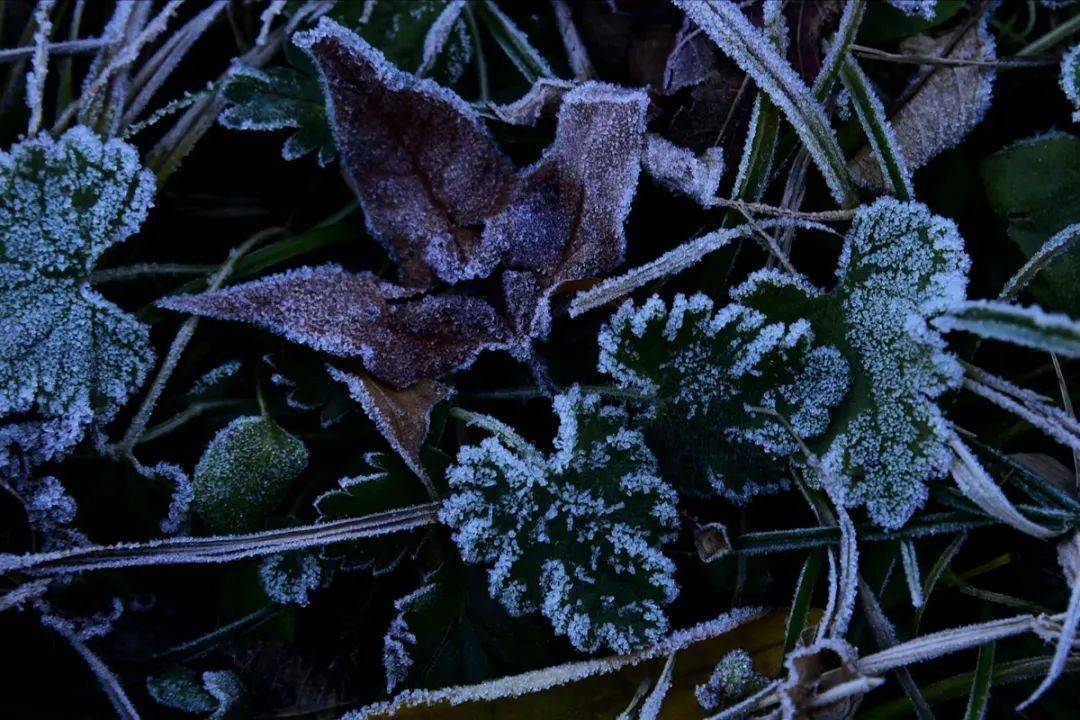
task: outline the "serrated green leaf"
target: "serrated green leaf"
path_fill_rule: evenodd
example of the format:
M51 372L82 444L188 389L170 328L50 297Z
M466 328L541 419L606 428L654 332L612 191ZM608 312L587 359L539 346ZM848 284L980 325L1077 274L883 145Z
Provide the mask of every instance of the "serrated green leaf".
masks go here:
M207 525L216 532L235 532L257 529L282 499L294 480L306 467L308 455L303 443L286 432L271 419L263 416L240 417L222 429L210 442L196 467L193 480L195 491L193 506Z

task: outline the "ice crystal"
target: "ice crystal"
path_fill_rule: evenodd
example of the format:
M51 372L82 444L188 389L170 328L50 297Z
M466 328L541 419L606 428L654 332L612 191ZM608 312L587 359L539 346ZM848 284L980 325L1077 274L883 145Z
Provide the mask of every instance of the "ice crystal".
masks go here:
M222 93L231 104L219 115L219 123L232 130L259 131L296 130L282 146L282 156L287 160L297 159L316 151L319 164L324 166L330 163L336 155L333 140L329 131L321 90L315 78L293 68L275 67L262 70L238 63L228 74Z
M264 557L259 566L259 576L263 589L271 600L282 605L294 605L304 606L308 605L310 592L319 587L322 580L322 568L316 556L310 553L283 553Z
M937 0L888 0L889 4L908 15L915 16L919 16L927 20L933 19L937 9Z
M716 712L726 705L732 704L760 690L766 684L766 678L755 669L750 655L746 650L736 649L726 654L716 665L707 682L696 686L695 695L700 706L709 713Z
M700 294L688 298L678 294L668 309L656 295L638 308L628 300L600 332L600 370L612 376L620 386L653 396L657 401L657 422L676 437L699 437L709 479L714 488L736 502L775 487L748 478L745 472L724 472L735 451L731 445L752 444L770 455L781 457L795 453L800 447L787 428L757 410L764 407L786 417L798 438L821 436L828 426L830 409L842 401L849 384L848 364L836 347L819 343L806 319L771 321L764 311L738 303L738 297L785 291L810 298L818 292L799 279L763 270L734 292L737 301L715 311L711 300Z
M411 631L408 622L408 613L415 610L427 596L437 589L431 582L394 601L394 607L397 612L384 637L383 660L387 692L391 692L404 683L414 663L410 651L417 643L416 635Z
M261 522L264 515L273 510L293 481L307 466L308 453L302 442L287 433L268 417L252 416L237 418L220 430L210 442L194 470L194 507L206 523L216 531L250 530Z
M87 278L104 250L133 234L143 221L154 197L153 175L142 169L135 148L116 139L103 142L87 128L78 126L56 140L43 135L17 144L0 155L0 313L5 331L0 338L0 417L12 418L0 427L0 469L21 455L32 463L58 458L81 439L89 425L107 422L144 378L153 358L146 327L95 292Z
M1062 58L1060 66L1060 85L1067 98L1073 105L1075 109L1072 118L1074 122L1080 122L1080 72L1080 43L1070 49Z
M601 404L600 398L574 389L553 400L560 422L553 453L546 455L533 448L491 437L474 446L463 447L447 475L452 492L440 511L440 518L454 529L453 536L467 562L489 564L489 590L513 616L539 609L576 648L591 652L603 646L621 654L657 640L668 630L664 606L677 596L673 564L659 549L678 527L675 491L657 476L655 460L639 432L627 428L626 411Z

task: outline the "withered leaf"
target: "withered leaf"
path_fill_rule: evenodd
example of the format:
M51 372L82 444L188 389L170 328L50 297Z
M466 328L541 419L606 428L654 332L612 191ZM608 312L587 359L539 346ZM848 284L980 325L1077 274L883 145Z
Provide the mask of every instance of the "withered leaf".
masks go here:
M483 349L502 347L509 335L502 319L486 300L458 293L423 295L417 290L382 281L369 273L352 273L333 264L292 270L226 289L197 295L166 298L159 303L164 308L220 319L249 322L276 332L295 342L338 357L358 358L372 375L395 387L404 388L420 380L435 377L468 366Z
M476 226L500 207L513 183L513 167L489 136L476 113L459 96L433 82L398 70L378 51L354 33L326 19L315 30L294 34L294 43L308 51L319 69L328 105L328 114L345 172L361 202L371 233L388 247L400 263L402 283L428 288L434 280L426 254L430 242L438 241L468 249L477 242Z
M702 84L718 62L713 43L695 24L684 18L666 62L662 86L662 91L669 96L685 88Z
M450 389L436 380L422 379L403 391L380 382L362 372L353 373L329 366L328 371L332 377L346 384L353 399L359 402L380 432L413 472L423 481L429 492L434 493L433 486L420 460L420 451L430 427L430 415L433 408L450 394Z
M940 153L958 144L982 119L991 101L995 72L992 68L973 66L937 66L922 67L907 90L898 109L890 115L890 122L902 155L911 171L921 167ZM921 55L983 61L996 60L995 42L984 21L975 24L957 39L953 34L938 38L919 36L908 41L902 49ZM879 192L885 191L886 184L872 149L866 145L849 164L852 176L859 184Z

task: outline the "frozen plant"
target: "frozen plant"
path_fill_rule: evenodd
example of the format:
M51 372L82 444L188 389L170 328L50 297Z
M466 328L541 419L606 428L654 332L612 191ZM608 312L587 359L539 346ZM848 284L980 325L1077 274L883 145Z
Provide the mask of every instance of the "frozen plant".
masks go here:
M688 298L678 294L669 308L655 295L638 308L628 300L599 333L599 370L613 377L620 387L647 395L652 401L655 425L685 444L688 438L701 439L696 448L711 487L735 502L744 502L753 495L779 488L776 482L747 473L733 462L749 445L772 457L786 457L800 450L797 438L819 437L828 427L830 410L843 399L849 384L849 366L836 347L818 342L807 319L771 319L767 308L752 308L735 302L715 311L713 302L701 293ZM763 271L753 276L748 287L766 283L777 294L820 294L806 283L791 276ZM764 411L777 412L791 423L790 430Z
M269 598L280 605L291 605L308 606L309 594L319 586L322 580L322 569L317 557L310 553L282 553L265 557L261 562L259 568L259 577L263 588Z
M754 667L751 656L746 650L736 649L726 654L716 665L707 682L697 685L695 689L695 695L700 706L709 713L715 712L724 706L733 703L758 691L767 683L767 679Z
M138 231L153 201L154 177L142 168L135 148L117 139L104 142L90 130L79 125L56 140L43 135L20 142L0 155L0 304L4 330L0 337L0 423L0 470L9 469L18 456L34 464L59 458L77 443L90 425L107 423L143 379L154 358L145 326L101 296L89 283L90 274L103 252Z
M627 428L628 417L623 409L602 404L600 398L575 388L552 401L560 423L553 454L545 454L510 433L486 439L478 445L463 447L447 475L452 493L445 501L439 516L449 526L466 562L489 564L489 591L514 616L538 610L579 650L591 652L604 647L621 654L659 640L669 627L663 606L675 599L674 565L659 548L674 536L678 523L675 491L656 474L656 462L639 431Z

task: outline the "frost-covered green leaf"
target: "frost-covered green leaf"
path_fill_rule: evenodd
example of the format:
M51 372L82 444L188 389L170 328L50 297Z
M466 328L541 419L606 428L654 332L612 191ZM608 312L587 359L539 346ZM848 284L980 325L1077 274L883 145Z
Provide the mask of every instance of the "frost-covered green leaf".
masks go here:
M280 605L292 605L307 606L309 602L309 594L318 587L322 581L322 568L316 556L306 552L293 552L267 556L260 562L259 577L263 588L269 598Z
M627 428L627 413L575 388L553 400L561 423L552 454L493 437L460 450L456 464L446 473L453 494L444 501L439 517L454 530L453 536L467 562L489 564L489 590L513 616L540 610L577 649L591 652L603 646L622 653L660 639L669 627L663 607L677 596L673 564L660 549L678 527L675 491L656 474L656 461L638 431Z
M726 654L716 665L707 681L695 687L695 695L702 708L712 714L756 692L765 686L768 679L755 668L750 653L743 649L737 649Z
M286 432L269 417L249 416L236 419L218 432L207 447L195 468L194 481L195 493L193 507L211 529L218 532L233 532L255 529L280 501L295 479L306 468L308 453L302 442Z
M286 160L294 160L316 151L320 166L325 166L333 160L336 154L334 143L327 119L322 90L315 75L289 67L275 67L260 69L244 65L237 65L230 71L222 93L232 104L219 115L219 123L233 130L259 131L296 130L283 144L282 155Z
M800 438L819 437L828 427L830 409L842 400L849 384L848 364L835 347L817 342L807 319L771 321L765 312L734 302L716 311L711 300L700 294L688 298L678 294L669 309L656 295L638 309L628 300L600 332L600 370L612 376L620 386L655 398L655 425L685 445L689 437L696 453L701 455L710 486L733 501L741 502L758 493L779 489L781 480L749 472L736 461L752 445L772 457L784 457L799 451L798 443L784 426L755 409L768 408L787 418ZM752 277L756 292L786 294L805 304L821 293L803 281L777 273L761 272Z
M991 205L1007 230L1008 236L1028 259L1037 255L1054 236L1080 220L1080 175L1075 170L1080 167L1080 138L1068 133L1056 131L1019 141L993 154L983 162L981 171ZM1046 308L1075 314L1080 306L1080 248L1075 245L1063 252L1041 271L1030 286L1031 295ZM1018 264L1005 269L1010 273Z
M1072 47L1062 58L1060 66L1060 85L1067 98L1073 105L1075 109L1072 118L1074 122L1080 122L1080 43Z
M109 420L143 380L153 358L146 327L98 294L87 279L103 252L137 231L153 201L154 178L142 168L135 148L116 139L105 142L81 125L54 140L44 135L18 143L0 155L0 325L0 419L0 468L20 455L34 463L58 458L80 440L91 423L100 426Z
M209 671L199 674L183 666L175 666L163 672L149 677L146 683L148 694L160 705L183 713L204 715L207 720L222 720L234 714L229 712L237 706L243 694L243 688L238 678L230 671Z

